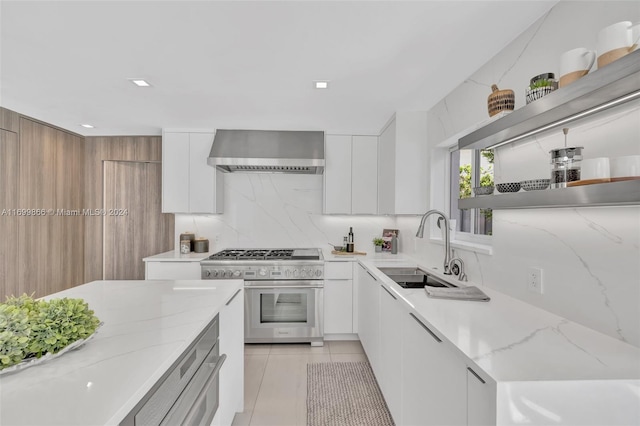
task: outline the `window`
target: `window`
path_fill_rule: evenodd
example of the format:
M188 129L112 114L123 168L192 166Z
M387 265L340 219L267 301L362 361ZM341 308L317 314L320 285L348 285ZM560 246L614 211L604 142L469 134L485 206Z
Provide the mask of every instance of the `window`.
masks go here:
M492 232L492 209L479 209L459 210L458 205L458 199L472 197L474 187L483 186L493 186L493 164L494 158L492 150L456 150L451 151L450 160L450 217L456 220L456 230L459 239L473 240L479 238L471 236L490 236Z

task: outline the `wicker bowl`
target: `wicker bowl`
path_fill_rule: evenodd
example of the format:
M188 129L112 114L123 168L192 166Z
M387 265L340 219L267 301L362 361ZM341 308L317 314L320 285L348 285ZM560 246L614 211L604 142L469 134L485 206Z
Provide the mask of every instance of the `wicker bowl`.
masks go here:
M508 183L502 183L496 184L496 188L498 192L503 193L518 192L521 188L521 186L519 182L512 182Z
M548 188L550 183L550 179L537 179L533 180L526 180L520 182L521 188L527 191L539 190L543 190Z
M473 191L476 196L486 195L490 195L493 194L494 190L494 186L483 186L479 187L475 187L474 186Z

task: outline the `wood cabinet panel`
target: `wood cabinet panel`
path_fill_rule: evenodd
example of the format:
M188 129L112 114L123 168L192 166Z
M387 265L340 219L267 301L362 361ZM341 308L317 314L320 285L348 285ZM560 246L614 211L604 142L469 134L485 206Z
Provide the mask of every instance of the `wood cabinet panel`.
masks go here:
M17 247L18 241L18 218L9 214L0 214L0 301L4 301L7 295L18 295L18 251ZM9 210L18 208L18 157L19 153L18 134L0 129L0 212L5 209Z
M83 138L78 136L27 118L20 117L20 138L19 207L27 209L45 209L51 212L45 216L24 216L18 218L19 291L40 297L83 283L83 242L84 224L82 215L71 211L83 208L83 164L84 151Z
M0 107L0 129L5 130L16 133L20 132L19 131L19 114L13 111Z
M161 161L162 140L160 136L120 136L116 137L85 137L85 208L96 209L104 208L103 200L104 180L103 162L112 160L146 162L151 161ZM103 278L103 218L99 216L87 216L85 220L84 279L87 282ZM149 191L155 191L155 188L144 188Z
M173 244L173 215L160 213L160 191L161 165L157 163L127 162L118 161L104 161L104 181L105 189L104 207L108 213L112 210L124 212L126 208L126 214L108 214L103 217L104 235L104 279L145 279L145 268L142 259L150 255L169 250Z

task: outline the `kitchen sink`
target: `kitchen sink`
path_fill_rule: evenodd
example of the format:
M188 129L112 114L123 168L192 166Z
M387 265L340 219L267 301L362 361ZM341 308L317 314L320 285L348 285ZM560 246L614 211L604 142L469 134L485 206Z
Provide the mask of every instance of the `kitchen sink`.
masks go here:
M419 268L393 267L380 267L379 270L403 288L422 288L426 286L433 287L457 287L454 285L446 282Z

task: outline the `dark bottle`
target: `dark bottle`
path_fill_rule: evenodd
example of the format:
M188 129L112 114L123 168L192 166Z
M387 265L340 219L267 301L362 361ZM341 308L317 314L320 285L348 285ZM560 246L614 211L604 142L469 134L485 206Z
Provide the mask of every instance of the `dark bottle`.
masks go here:
M352 227L351 226L348 235L348 237L346 251L351 253L354 252L354 235L352 229Z

